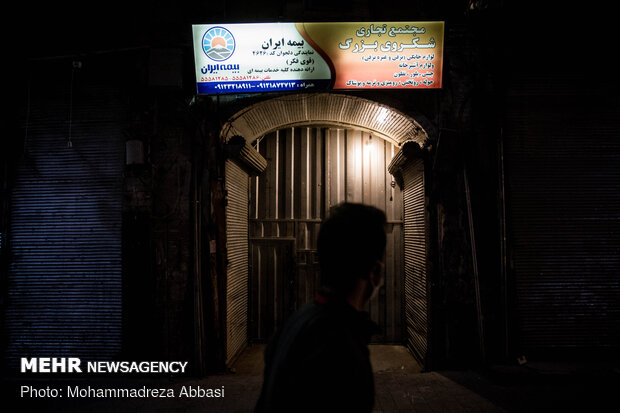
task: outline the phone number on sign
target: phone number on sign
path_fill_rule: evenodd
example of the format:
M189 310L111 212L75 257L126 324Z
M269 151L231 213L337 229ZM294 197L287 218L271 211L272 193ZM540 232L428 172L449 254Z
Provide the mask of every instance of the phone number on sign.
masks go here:
M227 81L237 81L258 80L265 80L261 77L257 76L202 76L200 81L203 82Z

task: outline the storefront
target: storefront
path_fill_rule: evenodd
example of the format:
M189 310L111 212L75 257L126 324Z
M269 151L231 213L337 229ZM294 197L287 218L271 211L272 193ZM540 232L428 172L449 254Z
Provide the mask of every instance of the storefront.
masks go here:
M241 144L245 152L230 157L225 166L227 276L225 281L226 301L226 359L229 364L248 342L265 342L293 311L313 299L319 287L318 258L316 254L316 239L320 225L332 206L345 201L371 204L385 211L388 219L388 244L386 254L386 285L368 310L384 332L374 342L407 345L423 365L427 355L428 314L427 307L427 215L425 199L423 152L427 152L433 138L430 122L422 115L411 116L383 103L365 98L362 91L392 89L438 89L441 85L443 26L441 22L403 23L370 24L358 23L221 25L193 26L198 94L224 108L240 94L281 91L281 96L264 96L237 111L224 123L220 133L221 142L230 147ZM250 156L260 168L253 167L246 157ZM347 89L362 93L346 94Z

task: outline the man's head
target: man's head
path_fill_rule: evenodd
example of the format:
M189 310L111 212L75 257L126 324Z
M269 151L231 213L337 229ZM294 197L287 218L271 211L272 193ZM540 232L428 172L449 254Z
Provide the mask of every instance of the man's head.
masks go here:
M318 250L321 272L322 284L338 293L346 295L354 289L358 279L367 279L374 275L378 275L384 256L386 241L386 235L385 231L386 217L384 212L372 206L352 203L342 203L331 209L329 217L322 223L318 239ZM373 278L372 283L377 283Z

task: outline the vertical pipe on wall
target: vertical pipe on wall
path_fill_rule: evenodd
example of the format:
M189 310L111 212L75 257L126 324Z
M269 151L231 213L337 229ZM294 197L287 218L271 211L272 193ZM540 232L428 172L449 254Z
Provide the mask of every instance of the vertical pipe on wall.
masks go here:
M204 350L204 313L202 299L202 293L203 289L201 279L201 253L200 230L201 225L200 202L198 171L198 163L195 158L192 164L192 221L193 233L194 291L194 333L195 337L194 344L194 370L195 374L202 376L206 371L203 354ZM194 151L195 154L200 151Z
M468 216L470 235L470 240L472 252L472 258L474 281L476 306L480 351L481 358L483 365L486 361L484 335L483 316L481 302L479 276L474 228L473 217L471 205L470 191L466 168L463 169Z
M502 305L504 329L504 349L506 358L510 357L510 337L509 330L508 297L507 262L507 247L506 224L505 180L504 161L503 131L504 130L500 129L500 136L498 146L499 173L500 173L499 181L500 211L500 238L501 258L501 281Z

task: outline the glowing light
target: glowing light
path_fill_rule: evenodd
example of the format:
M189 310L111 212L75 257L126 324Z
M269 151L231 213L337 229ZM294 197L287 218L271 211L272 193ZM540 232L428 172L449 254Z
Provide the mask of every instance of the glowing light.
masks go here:
M375 149L375 146L373 142L372 136L370 136L368 140L364 142L364 152L369 155L373 155L371 154L374 153Z
M384 123L387 118L389 112L388 111L386 108L381 108L379 113L377 117L377 121L380 123Z

